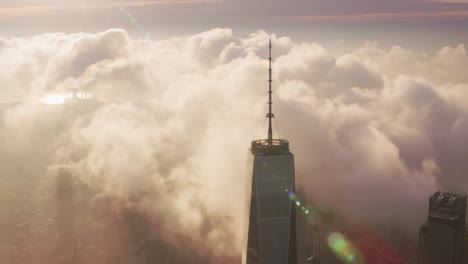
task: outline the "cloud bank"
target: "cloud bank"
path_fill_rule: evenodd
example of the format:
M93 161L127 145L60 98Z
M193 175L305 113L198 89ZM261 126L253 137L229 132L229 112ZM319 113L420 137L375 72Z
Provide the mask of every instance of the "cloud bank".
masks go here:
M50 257L60 251L63 258L78 244L99 245L89 263L99 263L106 254L120 252L127 241L135 242L138 233L163 245L194 253L204 263L226 263L239 254L248 178L246 164L250 140L265 134L262 128L266 109L267 49L269 34L260 30L245 37L235 36L231 29L215 29L198 34L157 41L130 38L124 30L112 29L101 33L49 34L26 38L0 38L0 85L1 89L0 150L1 193L0 227L7 234L1 241L3 259L21 258L25 264L40 259L52 263L57 260ZM435 190L467 191L468 113L468 76L464 67L468 62L465 46L444 47L434 54L424 54L396 46L385 50L375 43L366 43L348 54L336 55L317 43L297 43L291 38L274 36L274 108L281 135L289 139L295 156L298 181L304 188L309 198L349 220L371 225L391 222L408 231L415 230L425 217L427 198ZM100 101L55 106L39 104L40 99L47 94L85 93Z

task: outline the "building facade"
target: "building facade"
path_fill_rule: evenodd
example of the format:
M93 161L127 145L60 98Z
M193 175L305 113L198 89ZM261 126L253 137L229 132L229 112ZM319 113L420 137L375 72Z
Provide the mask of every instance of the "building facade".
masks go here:
M267 139L256 140L252 141L251 148L252 168L251 187L247 236L245 247L243 251L243 264L297 264L296 209L289 197L288 192L295 192L295 179L294 156L289 149L289 141L282 139L273 139L272 120L274 116L272 112L271 87L271 43L270 41L269 98L269 112L267 116L269 122L268 135Z
M432 195L429 200L429 209L427 222L420 227L418 257L418 264L463 264L465 222L466 206L467 200L465 195L449 193L444 193L439 191Z

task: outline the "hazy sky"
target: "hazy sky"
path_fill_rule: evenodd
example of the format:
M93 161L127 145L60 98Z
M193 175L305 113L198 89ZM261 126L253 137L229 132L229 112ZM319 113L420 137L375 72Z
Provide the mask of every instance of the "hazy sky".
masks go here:
M466 158L468 154L468 54L464 45L448 46L431 53L395 46L386 49L375 43L367 43L343 55L337 55L324 45L272 35L264 31L256 31L246 36L236 34L234 30L226 28L160 40L148 40L134 37L124 29L111 29L96 33L46 34L23 38L0 38L0 162L0 226L10 236L0 239L0 248L11 243L18 233L28 241L43 237L40 248L53 248L61 242L55 234L61 230L61 222L77 221L77 235L84 229L91 238L97 233L105 246L115 240L105 235L116 232L100 216L120 215L119 207L145 214L158 237L169 243L180 240L196 241L191 252L240 252L241 238L248 177L246 157L251 139L262 138L267 103L267 54L269 37L274 44L273 80L275 119L282 135L290 140L295 159L297 181L313 201L351 220L369 224L385 225L390 221L401 230L416 234L427 213L427 199L436 189L468 191ZM52 217L47 209L57 205L54 188L61 189L60 167L90 191L75 217L63 211L64 218ZM38 104L44 96L55 94L62 95L85 90L102 101L96 107L87 109L86 104L46 105ZM0 263L8 263L2 255L9 257L14 250L0 251ZM21 232L28 223L37 223L24 237ZM25 251L30 260L21 263L38 263L36 256ZM13 213L17 207L28 213L24 218ZM2 102L24 102L20 104L2 104ZM85 214L89 222L80 221ZM100 206L110 209L101 213ZM69 208L65 202L59 208ZM94 225L98 230L86 228Z
M240 33L247 33L262 29L304 40L313 40L321 42L338 42L361 43L367 40L384 43L423 48L438 48L442 46L466 43L468 38L468 0L441 1L427 0L265 0L77 0L0 0L0 36L26 36L49 32L95 32L117 27L126 29L132 36L146 36L157 39L184 34L190 34L217 27L229 27Z
M427 198L437 189L468 192L468 118L468 2L442 2L415 0L256 0L199 1L195 0L89 0L0 0L0 234L0 263L12 263L11 258L23 263L55 263L40 257L42 253L63 244L64 223L77 223L69 229L80 235L102 238L101 245L120 242L112 234L121 229L119 224L109 225L108 221L129 211L142 214L153 229L148 236L172 245L188 240L189 253L231 255L240 252L247 184L251 180L246 173L246 157L251 140L261 137L267 106L268 42L273 41L274 111L281 135L289 139L296 158L296 176L309 198L346 219L372 225L394 225L414 235L427 216ZM100 103L54 105L42 104L44 98L62 98L82 91L90 94ZM87 195L60 195L68 184L62 178L76 183L72 189ZM62 209L75 201L78 214L73 215ZM32 246L17 254L14 243ZM203 263L228 263L212 260Z

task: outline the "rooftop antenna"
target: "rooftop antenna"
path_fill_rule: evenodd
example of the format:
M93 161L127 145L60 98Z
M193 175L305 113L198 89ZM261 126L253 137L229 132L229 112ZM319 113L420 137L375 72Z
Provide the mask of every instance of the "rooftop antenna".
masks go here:
M269 88L268 92L269 98L268 102L269 110L266 116L268 120L268 138L266 139L253 140L251 143L251 151L256 155L273 155L280 154L289 153L289 141L284 139L274 139L273 134L272 119L275 117L272 111L272 77L272 41L270 37L269 44L269 77L268 81L269 83Z
M272 85L272 57L271 53L272 49L272 44L271 39L270 37L269 44L269 81L268 79L269 85L269 92L268 90L269 96L269 101L268 103L269 107L269 111L267 115L268 120L269 124L268 129L268 144L270 147L273 143L273 139L272 122L272 118L274 118L274 114L272 112Z

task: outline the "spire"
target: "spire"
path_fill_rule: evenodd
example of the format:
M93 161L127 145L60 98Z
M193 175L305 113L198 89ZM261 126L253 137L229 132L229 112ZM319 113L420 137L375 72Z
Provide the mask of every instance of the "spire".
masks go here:
M268 104L269 106L269 111L267 115L268 121L268 145L272 146L273 142L273 138L272 123L272 118L274 118L274 114L272 112L272 85L272 54L271 56L272 46L271 39L270 37L269 44L269 81L268 79L269 85L269 92L268 90L269 98Z
M263 139L253 140L251 151L256 155L275 155L280 154L289 153L289 141L285 139L273 139L273 129L272 124L274 116L272 108L273 104L272 97L273 91L271 90L273 70L271 68L272 61L271 56L271 39L270 37L269 48L270 55L268 59L270 66L268 69L268 113L266 117L268 118L268 139Z
M269 80L268 78L269 85L268 94L269 98L268 103L268 113L266 116L268 119L268 138L266 139L253 140L251 143L251 150L253 154L258 155L279 155L289 153L289 141L285 139L273 139L272 119L275 117L272 110L272 76L272 42L270 37L269 44Z

